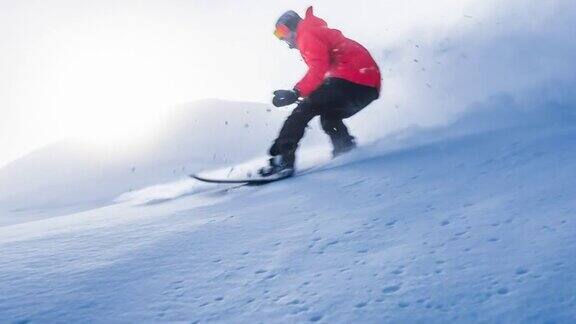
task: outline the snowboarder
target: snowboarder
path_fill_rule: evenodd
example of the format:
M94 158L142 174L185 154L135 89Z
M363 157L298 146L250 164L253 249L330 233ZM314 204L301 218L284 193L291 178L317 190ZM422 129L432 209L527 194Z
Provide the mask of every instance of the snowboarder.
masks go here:
M283 14L276 23L275 36L287 43L291 49L298 49L308 67L308 71L302 80L296 84L293 90L278 90L274 92L273 104L278 108L298 102L297 106L285 122L277 138L269 150L269 165L258 171L264 177L275 175L290 176L294 173L295 153L307 125L316 116L320 116L322 129L329 135L333 146L333 157L354 149L356 145L354 137L350 135L342 120L353 116L379 97L381 78L378 66L368 51L360 44L344 36L339 30L328 28L327 23L313 14L313 8L309 7L303 20L295 11L289 11Z

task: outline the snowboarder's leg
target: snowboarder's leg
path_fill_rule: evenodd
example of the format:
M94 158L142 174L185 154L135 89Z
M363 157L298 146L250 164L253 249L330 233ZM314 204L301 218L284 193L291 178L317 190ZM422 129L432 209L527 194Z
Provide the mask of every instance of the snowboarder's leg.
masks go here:
M305 102L298 105L284 123L279 135L270 149L269 153L273 156L280 155L286 156L288 162L294 163L294 154L298 146L298 144L304 135L307 124L316 116L315 108L314 110L309 103Z
M378 97L378 93L377 89L353 83L345 80L337 79L330 79L325 82L325 86L320 94L325 97L331 97L330 101L325 100L326 104L320 106L319 111L321 118L321 124L323 129L330 137L333 147L333 156L335 157L356 148L356 143L354 138L349 132L342 120L351 117L362 110Z
M315 111L308 101L297 106L286 120L281 130L279 135L269 150L269 154L273 157L270 160L269 166L260 170L259 173L264 176L268 176L290 168L293 172L295 161L295 154L298 144L304 135L306 126L316 115Z
M331 114L322 114L321 117L321 125L325 133L329 135L333 146L333 150L332 153L334 157L342 154L348 152L356 147L356 145L354 137L350 135L348 129L341 118L338 117Z

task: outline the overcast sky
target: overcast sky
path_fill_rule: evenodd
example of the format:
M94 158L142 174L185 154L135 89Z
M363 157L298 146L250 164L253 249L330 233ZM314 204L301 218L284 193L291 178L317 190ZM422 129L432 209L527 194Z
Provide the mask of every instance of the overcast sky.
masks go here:
M136 1L131 0L0 0L0 166L38 147L59 139L74 136L85 136L108 141L146 131L154 127L173 105L209 97L235 100L268 101L272 90L279 88L290 88L305 69L296 52L290 51L272 36L272 27L276 18L288 8L303 13L308 4L314 4L316 13L372 49L394 41L423 21L434 22L441 25L462 17L465 5L474 1L451 0L425 1L412 0L392 1L377 0L355 1L325 0L321 1L193 0Z

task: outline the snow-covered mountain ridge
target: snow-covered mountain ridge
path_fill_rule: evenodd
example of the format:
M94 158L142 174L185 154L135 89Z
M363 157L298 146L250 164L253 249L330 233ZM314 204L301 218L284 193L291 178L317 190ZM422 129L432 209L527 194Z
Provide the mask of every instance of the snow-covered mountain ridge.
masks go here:
M160 134L151 134L150 138L143 139L141 143L97 145L76 139L50 145L16 161L0 170L0 225L12 224L62 215L112 204L116 197L125 192L184 177L203 168L239 162L264 153L276 133L283 118L290 111L270 109L270 105L258 103L217 100L204 100L178 107L174 111ZM315 143L314 135L306 142Z

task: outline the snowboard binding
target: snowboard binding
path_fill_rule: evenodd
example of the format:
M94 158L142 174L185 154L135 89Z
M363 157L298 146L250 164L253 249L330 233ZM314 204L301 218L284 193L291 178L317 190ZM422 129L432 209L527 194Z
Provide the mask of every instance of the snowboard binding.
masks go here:
M295 171L293 163L289 163L286 159L281 156L283 155L278 155L270 158L268 162L269 162L268 166L263 167L258 170L258 174L263 177L271 177L275 176L280 178L284 178L289 177L293 175Z

